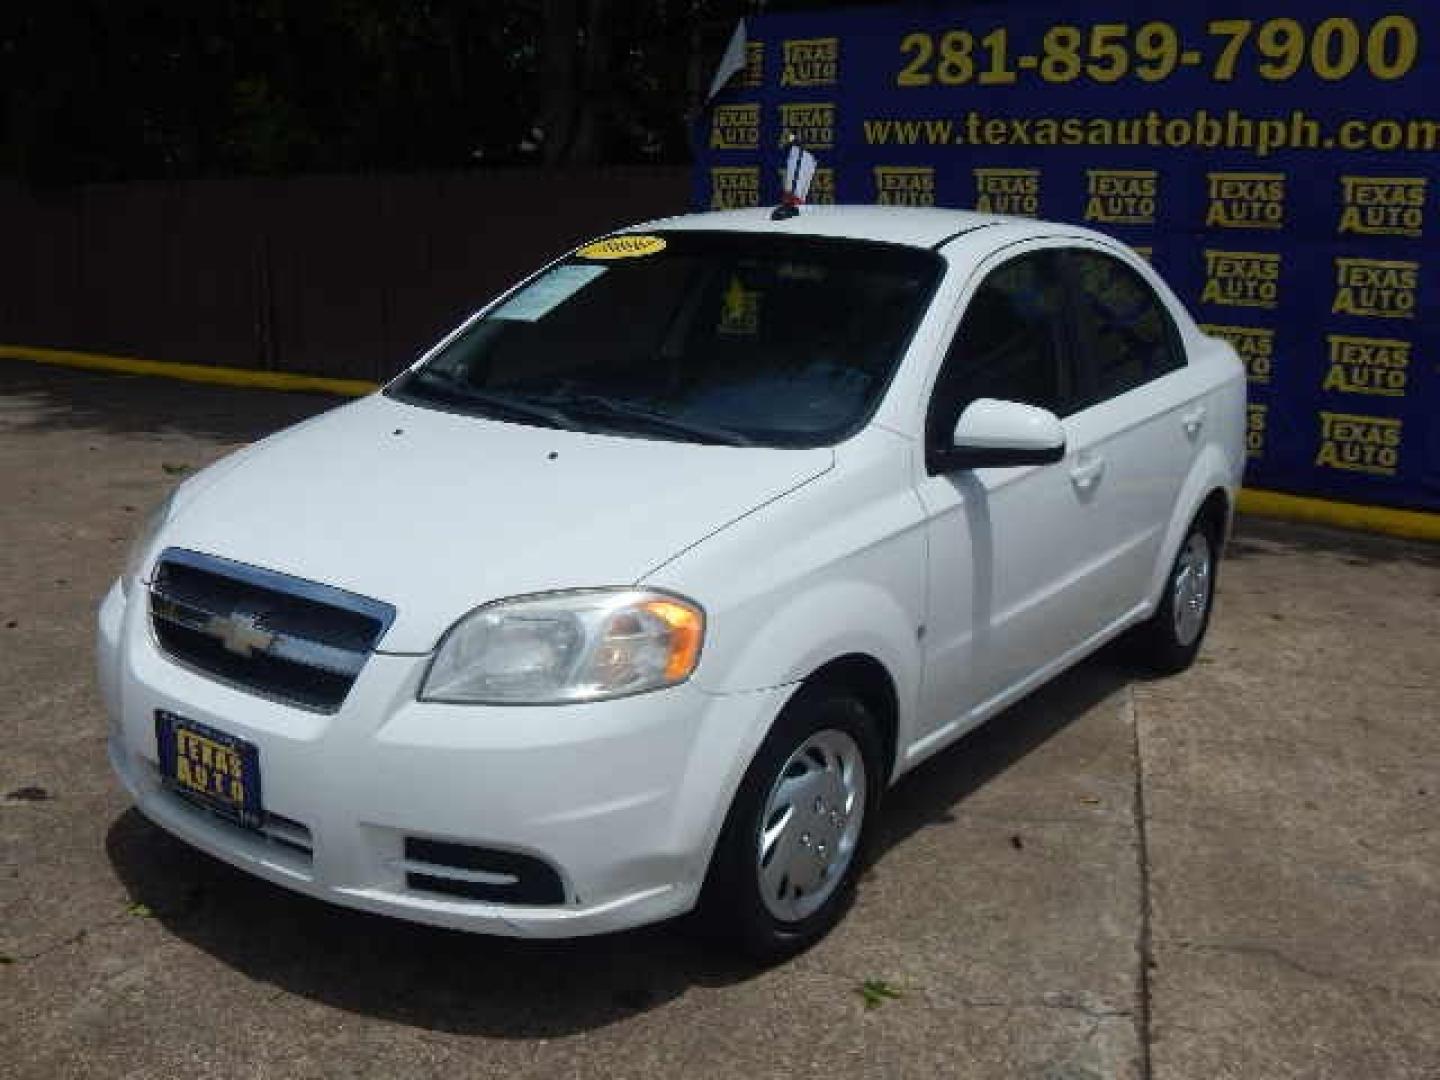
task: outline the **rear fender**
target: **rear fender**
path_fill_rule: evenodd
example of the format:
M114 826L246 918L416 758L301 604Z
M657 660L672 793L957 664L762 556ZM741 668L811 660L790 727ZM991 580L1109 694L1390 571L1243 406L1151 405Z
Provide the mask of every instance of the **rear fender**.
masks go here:
M1170 570L1190 525L1211 493L1218 489L1225 492L1227 503L1227 536L1230 517L1233 513L1237 490L1235 481L1238 471L1218 444L1208 442L1197 457L1183 486L1159 553L1159 560L1153 572L1151 585L1146 594L1149 598L1146 614L1153 612L1157 606Z

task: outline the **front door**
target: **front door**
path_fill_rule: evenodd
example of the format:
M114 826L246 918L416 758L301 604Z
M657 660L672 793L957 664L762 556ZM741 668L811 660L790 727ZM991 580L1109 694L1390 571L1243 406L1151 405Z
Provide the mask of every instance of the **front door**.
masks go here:
M959 414L978 397L1017 401L1052 410L1068 429L1065 459L1051 465L941 471L933 464L918 487L926 511L930 574L920 739L912 753L940 744L986 712L987 706L1084 641L1095 629L1094 613L1077 600L1089 569L1101 555L1094 522L1104 514L1104 479L1093 476L1089 461L1070 447L1069 417L1080 401L1069 331L1060 250L1032 247L1002 255L981 273L937 378L927 416L927 460L934 460L933 450L948 446Z

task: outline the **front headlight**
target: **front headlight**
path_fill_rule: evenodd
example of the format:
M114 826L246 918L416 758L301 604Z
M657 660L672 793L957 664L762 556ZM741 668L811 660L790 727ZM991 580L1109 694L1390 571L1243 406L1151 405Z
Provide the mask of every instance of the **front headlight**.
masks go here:
M698 662L704 634L704 614L696 604L667 593L629 589L572 591L505 600L479 608L460 620L444 637L421 688L420 699L438 702L501 704L561 704L619 697L676 685L689 677Z
M175 495L173 491L164 500L152 509L142 522L128 550L120 579L122 594L128 597L144 566L145 557L160 530L169 518Z

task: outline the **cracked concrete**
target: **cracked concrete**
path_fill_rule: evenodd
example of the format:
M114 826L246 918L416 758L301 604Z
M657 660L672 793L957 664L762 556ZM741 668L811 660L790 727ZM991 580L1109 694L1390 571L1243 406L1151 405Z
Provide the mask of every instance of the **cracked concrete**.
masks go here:
M1139 1068L1141 1076L1148 1080L1154 1074L1151 1049L1153 1034L1151 973L1154 962L1152 927L1153 923L1145 775L1145 756L1142 744L1142 729L1136 718L1135 696L1132 688L1126 695L1130 725L1133 733L1132 762L1134 777L1133 823L1135 831L1136 871L1139 880L1140 904L1136 934L1136 1002L1135 1014L1140 1057Z
M767 972L701 950L673 926L565 944L471 938L330 908L249 879L171 840L130 811L106 772L103 725L89 673L94 605L118 566L137 517L187 468L332 403L318 399L82 375L0 363L0 886L0 1076L752 1076L1019 1077L1040 1080L1440 1076L1440 549L1247 521L1222 572L1217 622L1199 665L1178 679L1141 681L1113 651L1087 662L919 770L892 793L884 818L884 852L844 924L811 953ZM882 978L902 996L866 1010L858 987ZM43 787L49 799L4 796Z
M1137 734L1144 749L1154 954L1152 1055L1155 1076L1274 1077L1440 1077L1440 668L1440 549L1253 522L1243 527L1222 572L1222 605L1202 664L1180 679L1136 684Z
M1318 969L1297 960L1278 947L1252 943L1178 941L1171 944L1176 948L1193 950L1232 953L1267 958L1298 973L1316 980L1348 984L1358 992L1388 995L1421 1003L1433 1009L1440 1009L1440 998L1434 995L1354 978L1332 971Z

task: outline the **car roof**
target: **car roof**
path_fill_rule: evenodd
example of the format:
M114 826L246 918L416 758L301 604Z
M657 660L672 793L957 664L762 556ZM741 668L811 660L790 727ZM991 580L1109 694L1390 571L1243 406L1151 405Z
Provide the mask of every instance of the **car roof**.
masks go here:
M940 208L861 205L807 205L791 218L774 221L770 207L690 214L654 220L621 231L672 230L759 232L775 235L802 235L876 241L933 249L959 236L988 226L1005 225L1018 228L1007 231L1013 239L1015 231L1032 231L1036 235L1076 232L1070 227L1031 219Z

